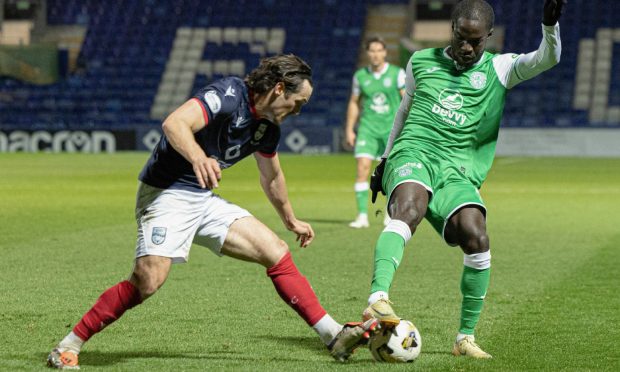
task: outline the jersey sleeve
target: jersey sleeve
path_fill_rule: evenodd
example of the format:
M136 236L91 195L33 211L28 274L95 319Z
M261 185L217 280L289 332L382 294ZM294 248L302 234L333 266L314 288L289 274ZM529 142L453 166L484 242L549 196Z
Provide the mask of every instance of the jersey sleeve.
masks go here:
M398 73L397 80L397 85L399 90L401 90L405 88L406 82L406 74L404 69L400 68Z
M497 75L503 85L508 89L512 88L521 82L532 78L556 65L560 61L561 47L559 24L552 26L542 26L542 30L543 38L537 50L526 54L504 54L494 57L493 64Z
M198 91L193 98L199 102L203 108L203 112L206 116L204 122L208 123L219 117L228 117L238 109L241 102L242 92L235 92L235 88L232 88L232 84L228 84L223 81L218 81L205 87Z
M257 151L261 156L266 157L271 157L275 156L278 150L279 146L279 142L281 134L280 129L277 125L271 124L267 133L267 136L264 137L262 143L260 147Z
M359 81L357 77L357 74L355 74L352 79L352 86L351 95L356 96L360 96L360 88Z
M395 140L400 134L407 118L412 104L415 88L415 82L413 74L411 61L410 60L406 67L405 78L405 94L404 94L398 109L394 118L393 125L387 142L385 151L382 157L387 158L392 149Z

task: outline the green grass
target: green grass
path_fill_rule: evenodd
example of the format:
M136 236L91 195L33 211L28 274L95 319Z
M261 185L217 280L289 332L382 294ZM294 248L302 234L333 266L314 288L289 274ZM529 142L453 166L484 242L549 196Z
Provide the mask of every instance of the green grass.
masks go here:
M189 264L175 266L163 290L91 340L81 354L82 369L89 370L314 370L548 370L620 370L620 216L620 160L499 158L482 192L489 210L488 225L494 259L491 285L477 334L478 342L495 357L487 362L452 357L449 352L458 325L462 255L458 249L447 247L425 222L408 245L390 295L398 314L415 322L423 336L423 353L414 365L378 365L366 350L360 350L346 366L333 362L312 330L281 302L261 266L217 257L201 247L193 247ZM133 208L138 173L148 153L123 153L112 155L29 154L0 154L0 370L42 370L48 350L69 331L102 291L127 277L132 267L135 235ZM318 237L308 250L296 248L293 235L285 231L260 189L254 160L249 159L224 172L219 193L251 211L289 243L297 264L310 281L326 309L339 321L357 320L365 305L371 276L374 243L381 229L381 216L372 219L371 229L355 232L346 226L355 215L353 191L354 163L351 156L305 157L284 155L281 160L287 175L290 195L298 217L312 223Z

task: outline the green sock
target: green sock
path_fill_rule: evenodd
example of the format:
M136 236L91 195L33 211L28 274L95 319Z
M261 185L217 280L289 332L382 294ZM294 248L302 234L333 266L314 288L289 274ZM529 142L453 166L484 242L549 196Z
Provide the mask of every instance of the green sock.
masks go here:
M356 197L358 212L358 214L367 214L368 210L368 198L369 192L367 188L366 190L362 191L356 191Z
M405 241L402 236L396 233L383 231L376 244L375 251L374 272L371 287L371 293L379 291L388 292L392 282L395 273L402 259Z
M459 333L473 335L475 326L477 325L483 305L490 279L490 268L480 270L465 266L464 267L461 283L461 292L463 296L461 314L460 326Z

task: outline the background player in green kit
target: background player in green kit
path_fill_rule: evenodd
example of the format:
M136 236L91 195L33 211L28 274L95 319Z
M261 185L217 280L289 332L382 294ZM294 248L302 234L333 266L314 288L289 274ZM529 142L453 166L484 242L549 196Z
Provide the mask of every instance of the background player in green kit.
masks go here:
M565 0L544 0L542 26L543 37L538 49L528 54L492 54L484 51L487 39L492 35L494 18L493 8L483 0L464 0L456 5L452 14L452 35L449 47L420 50L412 55L406 69L406 93L396 115L384 158L375 170L370 182L374 201L378 192L387 193L391 220L376 242L374 270L368 306L364 311L363 317L380 319L384 325L398 324L399 319L390 305L388 294L395 272L402 258L404 246L424 216L450 246L460 246L464 253L464 268L460 285L463 297L460 324L453 350L453 355L465 355L476 358L491 358L474 341L474 328L478 322L489 283L491 254L486 228L486 209L479 192L493 161L500 122L507 91L522 81L532 78L559 63L561 48L558 22Z
M350 146L354 146L355 157L357 161L357 171L355 187L358 215L355 221L351 222L349 226L355 228L369 227L368 216L368 193L369 187L368 178L372 161L379 159L384 152L394 118L404 92L405 73L403 69L386 62L387 51L385 41L379 37L372 37L367 40L365 45L370 66L357 70L353 78L352 91L348 105L345 127L346 142ZM354 125L359 120L357 135L354 131ZM386 223L390 220L386 217Z

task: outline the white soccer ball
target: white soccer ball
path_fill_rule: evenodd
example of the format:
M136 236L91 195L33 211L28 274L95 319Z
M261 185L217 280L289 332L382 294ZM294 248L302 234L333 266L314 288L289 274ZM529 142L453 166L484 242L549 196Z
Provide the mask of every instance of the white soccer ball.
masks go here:
M395 363L412 362L418 357L421 351L421 337L419 331L411 321L405 320L401 320L397 326L390 329L383 329L372 335L369 341L369 348L373 357L377 361L382 362Z

